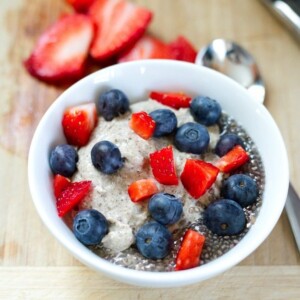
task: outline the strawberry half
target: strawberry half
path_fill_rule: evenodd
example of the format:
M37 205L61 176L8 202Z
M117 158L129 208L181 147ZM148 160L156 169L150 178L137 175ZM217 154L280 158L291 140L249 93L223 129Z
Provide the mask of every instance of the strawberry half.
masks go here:
M75 11L84 13L88 11L89 8L94 1L95 0L66 0L66 2L67 2L73 7Z
M173 149L170 145L166 147L161 149L150 154L150 167L151 165L153 175L158 182L165 185L178 185L179 182L178 179L176 172L174 160Z
M155 129L156 124L152 117L145 112L136 112L138 113L133 113L130 120L129 125L132 130L141 137L146 140L153 136Z
M134 182L128 187L128 192L130 199L134 202L138 202L146 199L157 193L159 191L157 186L154 181L155 180L149 179L142 179Z
M219 172L219 169L211 164L201 160L187 159L182 173L180 177L183 185L187 191L193 198L197 199L203 195L212 185L215 181Z
M191 229L188 229L184 236L183 240L180 247L178 254L177 254L175 270L177 271L179 270L183 270L193 268L198 266L200 262L200 258L204 243L205 243L205 236L204 236L197 232Z
M42 34L29 58L24 63L24 64L30 74L43 81L51 83L59 83L73 81L82 77L85 72L85 63L94 32L93 24L88 16L77 14L69 15L63 17Z
M173 59L178 60L190 62L194 63L196 58L197 52L190 42L184 37L180 35L177 39L169 44L171 54Z
M89 9L89 14L93 20L96 26L96 33L91 48L90 53L93 58L100 61L106 60L114 56L133 44L142 36L146 29L152 18L152 13L148 10L125 0L96 0Z
M153 37L149 35L145 35L135 43L133 47L126 52L121 55L118 60L119 64L121 62L131 61L141 59L171 59L172 57L170 49L167 44L164 43L158 39Z
M85 104L76 106L68 108L64 113L62 121L63 130L68 143L77 146L82 146L86 145L89 140L91 134L97 123L98 118L97 115L96 107L94 103Z
M149 95L151 99L155 100L165 105L176 109L183 108L188 108L192 99L191 97L183 93L178 92L178 93L152 91Z
M54 177L53 184L54 194L56 198L57 199L58 199L62 192L66 187L70 185L70 179L59 174L56 174Z
M62 217L80 202L89 193L91 186L92 182L90 181L81 181L79 182L74 182L69 184L62 192L57 201L57 208L58 214L61 218Z
M239 145L237 145L231 150L226 154L219 159L215 164L216 167L221 171L225 173L228 173L232 171L245 164L249 160L249 156L247 152Z

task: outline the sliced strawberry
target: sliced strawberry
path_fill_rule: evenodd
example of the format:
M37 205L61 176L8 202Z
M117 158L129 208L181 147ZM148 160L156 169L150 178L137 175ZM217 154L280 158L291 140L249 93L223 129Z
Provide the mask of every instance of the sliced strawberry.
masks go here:
M150 154L150 167L151 165L153 175L158 182L165 185L178 185L179 182L178 179L176 172L174 160L173 149L170 145L166 147L161 149Z
M156 124L152 117L145 112L141 112L133 113L130 120L129 125L132 130L137 134L144 139L149 139L154 133Z
M96 26L96 34L94 38L90 52L92 57L100 61L106 60L116 55L134 43L142 36L151 20L153 14L148 10L125 0L96 0L89 9L89 14L93 20Z
M173 59L190 62L194 63L196 58L197 52L190 42L184 37L183 36L179 36L176 40L170 43L169 46L172 56Z
M191 97L185 94L180 92L176 93L170 92L162 92L152 91L150 94L150 98L159 102L167 106L177 109L182 108L186 108L190 106L190 103L192 99Z
M183 240L180 247L178 254L177 254L175 270L177 271L179 270L183 270L193 268L199 266L202 249L205 242L205 236L204 236L197 232L191 229L188 229L184 236Z
M63 130L68 143L77 146L82 146L86 145L89 140L91 134L97 123L97 114L96 107L94 103L89 103L68 108L64 113L62 121Z
M187 191L193 198L197 199L200 197L212 186L216 179L219 172L219 169L211 164L201 160L187 159L182 173L180 177L183 185Z
M54 177L53 184L54 194L56 198L57 199L58 199L62 192L66 187L70 185L70 179L59 174L56 174Z
M57 208L58 214L61 218L63 216L79 203L89 192L91 187L92 182L90 181L82 181L78 182L74 182L69 184L62 192L57 201Z
M226 154L219 159L215 164L216 167L221 171L225 173L228 173L232 171L245 164L249 160L249 156L247 152L239 145L237 145L231 150Z
M134 202L138 202L146 199L157 193L159 191L157 186L154 181L155 180L149 179L142 179L134 182L128 187L128 192L130 199Z
M136 60L141 59L170 59L172 58L171 51L167 44L164 43L158 39L153 37L149 35L145 35L135 43L134 46L124 53L119 57L118 62L123 62Z
M66 0L75 10L75 11L84 13L88 11L89 8L94 1L95 0Z
M82 77L85 71L85 63L94 32L93 24L88 16L77 14L72 15L67 15L60 19L42 34L29 58L24 62L25 66L30 74L46 82L57 83L76 80Z

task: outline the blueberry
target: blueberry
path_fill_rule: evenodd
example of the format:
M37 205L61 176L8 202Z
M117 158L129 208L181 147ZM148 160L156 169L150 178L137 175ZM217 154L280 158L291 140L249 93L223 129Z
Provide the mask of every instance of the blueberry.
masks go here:
M196 121L206 126L210 126L216 124L221 114L221 107L219 103L215 100L208 97L206 97L198 96L192 100L190 107L190 111L195 120Z
M126 95L121 91L117 89L112 89L100 95L100 96L97 102L97 109L100 115L102 115L106 121L110 121L114 118L119 116L119 115L123 114L129 110L129 101Z
M182 203L179 198L177 198L173 195L165 193L158 193L154 195L153 195L149 201L148 206L149 212L153 219L154 219L158 222L164 225L167 225L176 223L180 218L183 210Z
M184 152L196 154L200 154L204 152L207 148L210 140L209 134L206 127L198 123L188 122L179 127L175 135L174 144L179 151Z
M215 149L215 153L219 156L221 157L231 150L234 146L239 145L243 147L244 147L243 142L240 137L233 133L228 133L223 135L222 135L216 145Z
M159 223L155 221L150 221L142 226L138 231L136 235L136 245L138 249L143 256L147 258L154 259L161 259L165 257L169 253L171 241L171 233L164 226Z
M73 230L74 234L79 241L85 245L95 245L99 244L108 231L108 223L106 219L103 214L96 210L92 209L86 209L88 210L83 210L78 213L75 217L73 223Z
M74 174L77 169L77 168L76 164L78 160L78 156L77 152L74 147L71 146L67 144L60 144L62 145L58 145L51 151L50 156L49 162L50 166L51 169L54 174L59 174L66 177L70 177Z
M150 113L150 115L156 123L155 131L154 133L154 137L159 137L168 135L174 132L177 126L177 119L175 113L168 109L158 109Z
M235 235L241 233L245 227L246 223L246 218L243 210L241 206L236 202L232 200L227 199L223 199L214 202L209 205L204 212L204 224L214 233L221 236L230 235Z
M114 144L108 141L100 141L94 145L91 151L91 156L92 162L96 169L106 174L110 174L114 173L123 166L123 161L119 148Z
M249 206L255 202L258 196L258 188L256 183L250 176L243 174L236 174L229 177L224 183L221 190L222 195L226 198L231 199L239 203L243 207Z

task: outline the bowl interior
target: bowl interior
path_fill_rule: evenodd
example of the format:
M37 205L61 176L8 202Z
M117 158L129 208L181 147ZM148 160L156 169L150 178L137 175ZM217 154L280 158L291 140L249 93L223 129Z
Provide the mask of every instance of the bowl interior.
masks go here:
M274 121L264 106L252 100L246 90L230 79L215 71L189 63L159 60L141 61L120 64L99 71L81 80L64 92L51 106L42 119L34 135L30 149L28 167L29 183L32 197L38 212L44 223L56 238L76 257L85 264L115 279L135 285L163 287L178 286L194 283L215 276L238 263L256 249L268 235L276 224L284 206L288 185L288 162L285 147L279 131ZM203 266L184 271L167 273L145 272L126 269L112 264L102 259L94 254L76 239L71 231L57 215L54 196L52 192L52 175L48 162L49 153L54 146L65 141L61 125L61 118L64 111L68 106L94 101L101 92L110 88L119 88L127 94L132 102L148 99L148 94L151 90L174 91L183 91L192 95L204 95L218 100L224 110L242 125L254 141L260 153L264 164L266 181L261 210L255 224L251 228L244 238L231 250L217 259Z

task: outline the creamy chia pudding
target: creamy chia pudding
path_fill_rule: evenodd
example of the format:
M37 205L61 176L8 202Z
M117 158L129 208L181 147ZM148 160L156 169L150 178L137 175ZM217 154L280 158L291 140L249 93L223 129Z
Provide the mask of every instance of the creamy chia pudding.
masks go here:
M120 109L116 116L101 115L101 105L96 106L100 115L92 122L94 128L85 145L79 145L68 137L70 130L65 130L67 121L63 124L67 140L77 147L74 156L76 167L71 176L57 172L49 161L54 174L69 177L72 183L90 182L90 186L84 196L70 210L73 217L83 211L97 210L105 222L99 242L91 243L83 243L100 256L117 265L138 270L155 271L171 271L189 268L204 264L226 253L242 239L254 222L261 207L264 184L264 170L257 148L249 135L238 123L218 107L219 115L202 116L197 112L199 103L209 108L211 104L196 102L197 97L189 100L188 105L171 105L164 100L150 99L130 105L125 110ZM162 256L142 251L149 245L137 245L141 228L155 222L169 233L161 238L169 240ZM120 155L118 168L110 172L101 171L95 162L95 146L104 141L115 147ZM190 230L204 237L198 257L194 265L178 268L178 256L184 259L186 253L181 249L188 230ZM150 210L150 201L155 195L172 196L180 205L175 209L170 222L157 220ZM167 149L172 152L172 161L173 171L164 172L167 177L173 172L176 180L159 178L153 164L153 156ZM199 188L194 188L190 183L197 174L187 166L187 161L198 164L199 160L204 162L204 167L214 174L195 183L201 185L206 179L209 183L199 192ZM204 126L208 134L199 145L201 150L189 148L185 140L181 143L179 131L186 126L198 125L203 120L201 127L183 132L190 139L199 134ZM152 181L156 191L136 201L132 197L129 190L132 184L142 180ZM222 205L230 208L229 213L237 206L237 219L241 219L241 224L233 224L222 221L221 225L210 220ZM158 134L158 128L164 131L169 120L159 119L162 111L176 120L173 130L165 134ZM155 124L153 132L145 138L140 130L144 124L144 116L148 117ZM247 157L241 162L227 162L233 158L241 161L241 155L234 152L238 147ZM139 125L138 129L132 125L133 116L140 116ZM237 181L242 189L247 185L246 192L237 190ZM61 188L61 193L66 194L67 184L65 188ZM234 199L237 194L241 194L243 199ZM245 182L241 183L241 176L247 177ZM95 111L90 109L90 115L95 116ZM57 196L59 204L63 197ZM148 237L143 243L150 243ZM231 226L241 228L231 230ZM160 113L158 118L153 112ZM248 197L252 192L253 198ZM171 102L175 100L171 96Z

